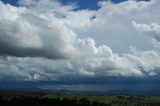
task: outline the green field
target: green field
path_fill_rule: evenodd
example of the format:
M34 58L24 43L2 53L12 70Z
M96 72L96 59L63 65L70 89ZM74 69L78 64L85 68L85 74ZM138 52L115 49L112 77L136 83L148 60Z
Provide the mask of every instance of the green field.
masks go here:
M85 100L86 100L92 103L94 102L103 103L107 105L108 106L160 106L160 96L135 96L119 95L88 95L72 94L49 94L42 97L45 98L50 98L50 99L54 98L58 98L62 100L66 98L68 99L75 100L79 101L84 99Z

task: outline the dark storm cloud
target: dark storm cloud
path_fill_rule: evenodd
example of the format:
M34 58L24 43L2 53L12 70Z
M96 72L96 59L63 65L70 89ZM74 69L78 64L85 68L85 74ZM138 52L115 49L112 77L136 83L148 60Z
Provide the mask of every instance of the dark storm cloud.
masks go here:
M0 41L1 42L0 45L0 55L3 56L9 56L24 57L44 57L50 59L62 59L66 58L66 57L59 54L60 53L52 52L52 53L44 51L43 49L27 48L19 48L12 45L5 44Z
M154 95L160 94L160 88L159 83L160 79L157 77L156 79L155 77L149 78L134 78L118 77L120 78L115 77L111 77L109 78L105 78L104 77L105 81L99 80L100 83L93 83L98 79L92 79L92 82L91 80L86 83L87 80L82 81L74 80L73 82L71 81L35 81L37 82L29 81L23 81L19 82L14 81L8 82L0 82L0 88L17 89L25 90L26 89L31 90L35 89L40 90L51 90L49 91L58 90L64 90L81 91L102 91L108 93L116 93L139 94L156 94Z

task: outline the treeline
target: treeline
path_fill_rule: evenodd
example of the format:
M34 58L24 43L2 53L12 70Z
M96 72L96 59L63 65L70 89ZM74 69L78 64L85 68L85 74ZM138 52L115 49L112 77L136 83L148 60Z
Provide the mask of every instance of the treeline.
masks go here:
M54 98L51 99L47 98L31 97L20 96L12 97L4 97L0 96L0 106L109 106L103 103L93 102L91 102L85 99L75 100L71 100L66 98L61 100L62 99Z
M0 106L160 106L160 97L148 96L141 97L141 96L118 96L97 95L93 95L69 94L50 94L42 93L16 92L5 92L1 91L0 94Z

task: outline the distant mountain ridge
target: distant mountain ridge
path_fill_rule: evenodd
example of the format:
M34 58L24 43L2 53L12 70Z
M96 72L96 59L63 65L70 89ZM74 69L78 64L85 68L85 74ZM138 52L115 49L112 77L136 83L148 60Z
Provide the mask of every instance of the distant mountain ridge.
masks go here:
M94 94L101 95L105 95L103 94L110 95L155 95L160 96L160 90L118 90L102 91L82 91L66 90L67 89L53 90L49 89L48 91L48 89L32 88L10 88L4 89L5 88L1 89L0 90L0 91L4 90L8 91L12 91L25 92L43 92L54 93L58 93L63 94L64 92L64 94L68 93L68 94L70 93L83 94L96 95Z

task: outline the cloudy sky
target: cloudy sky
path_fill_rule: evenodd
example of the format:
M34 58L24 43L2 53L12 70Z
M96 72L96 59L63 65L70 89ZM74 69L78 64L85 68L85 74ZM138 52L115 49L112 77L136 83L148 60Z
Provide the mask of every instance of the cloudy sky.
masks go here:
M66 89L73 90L77 89L82 90L120 90L125 89L156 90L160 90L159 80L160 82L160 4L160 0L137 0L91 0L0 0L0 83L3 88L11 86L22 87L30 87L32 86L44 89Z

